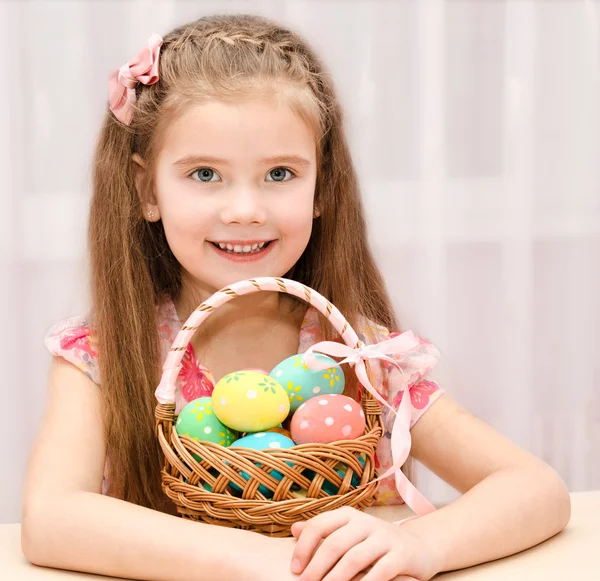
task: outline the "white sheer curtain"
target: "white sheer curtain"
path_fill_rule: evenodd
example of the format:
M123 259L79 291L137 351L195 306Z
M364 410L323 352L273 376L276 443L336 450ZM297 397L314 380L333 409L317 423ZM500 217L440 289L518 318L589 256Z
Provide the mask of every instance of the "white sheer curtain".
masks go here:
M598 35L600 7L596 1L443 0L399 1L372 0L154 1L0 1L0 162L2 283L0 287L2 318L3 419L0 423L0 522L18 521L24 465L43 411L49 359L41 342L46 329L58 319L85 311L87 303L84 250L91 153L105 106L107 74L132 56L152 32L164 33L175 25L214 12L249 12L267 15L295 27L313 42L333 72L346 110L351 143L363 185L374 248L388 281L402 321L437 344L443 356L437 376L455 398L481 418L557 468L573 490L600 488L600 295L599 52ZM437 503L454 497L450 488L422 470L418 485Z

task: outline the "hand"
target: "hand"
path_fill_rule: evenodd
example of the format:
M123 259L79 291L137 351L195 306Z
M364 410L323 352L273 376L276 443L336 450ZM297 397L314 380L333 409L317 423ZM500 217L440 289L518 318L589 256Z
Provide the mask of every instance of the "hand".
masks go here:
M351 581L358 577L364 581L426 581L439 572L438 564L439 556L425 540L399 525L392 524L349 507L345 507L316 516L305 522L294 523L292 533L297 540L292 557L291 571L300 575L299 581Z

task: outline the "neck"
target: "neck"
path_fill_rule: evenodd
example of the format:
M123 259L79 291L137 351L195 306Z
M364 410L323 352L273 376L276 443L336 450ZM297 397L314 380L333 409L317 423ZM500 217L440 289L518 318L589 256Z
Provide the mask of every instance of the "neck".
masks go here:
M299 333L306 310L306 305L287 295L275 292L258 292L234 298L211 313L194 335L191 342L197 357L219 376L233 370L249 367L270 368L284 358L297 352ZM179 319L183 325L194 309L213 293L206 290L187 287L183 288L180 298L174 302Z
M297 300L283 293L263 291L240 296L232 299L215 310L202 325L202 329L215 328L222 328L227 322L252 326L258 326L270 321L279 321L283 318L303 316L305 308L293 308L298 305ZM212 289L184 280L180 297L175 301L175 305L179 319L183 324L195 308L218 290ZM298 311L302 312L299 316Z

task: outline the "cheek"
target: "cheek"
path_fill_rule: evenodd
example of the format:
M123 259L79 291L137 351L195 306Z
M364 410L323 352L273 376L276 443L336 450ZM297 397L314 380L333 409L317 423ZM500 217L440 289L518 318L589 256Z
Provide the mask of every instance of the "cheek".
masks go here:
M289 262L286 266L286 272L302 256L309 242L312 231L313 221L313 210L311 204L310 208L301 207L299 208L290 208L280 222L281 225L279 229L286 244L287 252L286 257Z
M192 239L196 237L202 237L206 235L206 231L205 216L191 211L186 212L178 208L176 209L170 209L169 211L162 213L162 217L163 223L167 237L171 236L175 239Z
M305 187L300 189L280 203L277 212L281 231L291 236L293 235L304 236L312 230L314 206L314 187Z
M210 231L210 220L205 209L187 208L183 205L172 205L161 212L163 225L168 243L177 259L185 266L189 258L197 259L198 248L202 247Z
M186 183L182 183L178 180L165 178L157 183L157 195L159 208L165 231L170 244L172 239L174 243L181 239L189 240L191 238L200 237L206 230L209 223L210 211L206 204L201 205L198 198Z
M299 233L312 227L312 216L313 210L311 204L310 208L290 204L281 212L280 217L281 229L291 234L295 232Z

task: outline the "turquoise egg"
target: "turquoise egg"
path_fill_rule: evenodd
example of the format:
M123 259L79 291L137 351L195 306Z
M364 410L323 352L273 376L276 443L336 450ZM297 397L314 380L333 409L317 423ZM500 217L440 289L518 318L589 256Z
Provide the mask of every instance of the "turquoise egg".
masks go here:
M257 450L280 449L286 449L291 448L296 445L291 439L277 432L258 432L244 437L237 440L231 445L231 448L240 447L249 448ZM272 497L273 493L266 487L260 484L259 491L267 498ZM280 472L273 470L270 474L274 479L281 480L283 476ZM239 492L242 490L233 481L230 486L235 490ZM244 472L240 473L246 480L250 480L250 475ZM288 465L293 466L293 463L288 463ZM256 465L260 466L260 462Z
M304 364L302 355L295 355L286 359L280 363L268 374L275 379L283 386L287 393L290 401L290 413L294 412L303 403L307 400L318 395L344 393L345 379L342 369L335 360L325 355L315 353L316 360L329 363L331 367L321 370L313 370Z

